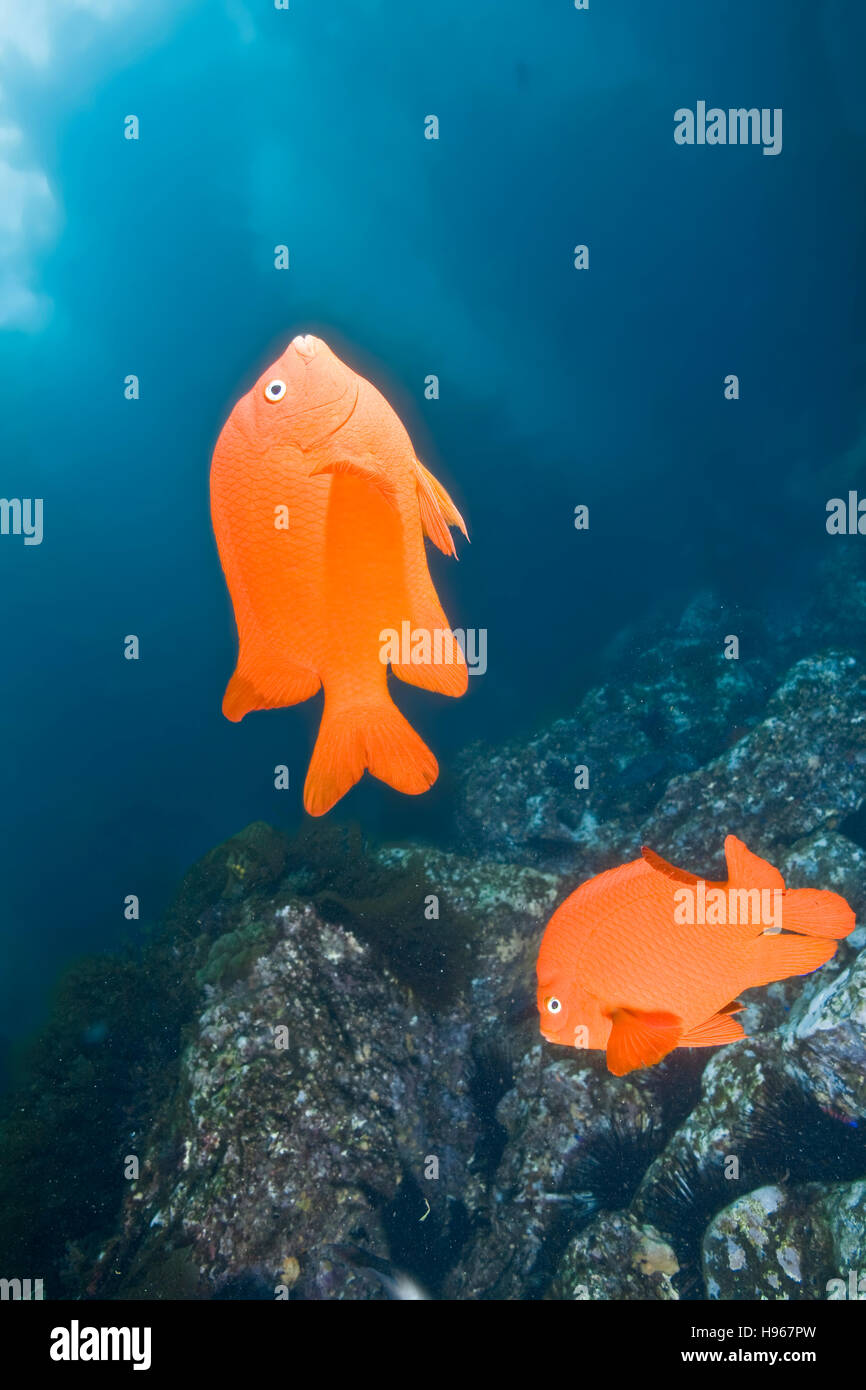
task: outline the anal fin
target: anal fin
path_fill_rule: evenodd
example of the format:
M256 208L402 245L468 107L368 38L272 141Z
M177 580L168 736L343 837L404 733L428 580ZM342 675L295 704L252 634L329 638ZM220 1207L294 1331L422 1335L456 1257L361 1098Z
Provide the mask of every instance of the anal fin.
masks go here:
M810 973L830 959L836 951L836 941L824 938L783 934L772 935L762 934L749 944L748 955L748 976L739 987L744 989L768 984L794 976Z
M420 688L454 697L462 696L468 688L468 670L462 649L450 628L443 612L437 603L431 602L418 609L418 617L410 624L410 631L420 632L426 640L429 659L390 664L393 674L404 682Z
M731 1014L739 1011L745 1006L735 1001L691 1030L680 1039L678 1047L697 1047L721 1045L738 1040L746 1036L741 1024Z
M429 691L455 697L465 694L468 687L468 672L465 661L458 651L457 659L449 663L393 664L391 668L395 676L404 682Z

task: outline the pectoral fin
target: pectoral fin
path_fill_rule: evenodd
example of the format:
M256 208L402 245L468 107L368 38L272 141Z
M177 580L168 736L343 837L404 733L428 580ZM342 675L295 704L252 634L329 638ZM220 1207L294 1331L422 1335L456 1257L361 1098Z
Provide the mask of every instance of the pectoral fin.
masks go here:
M468 540L468 533L462 517L446 490L428 469L416 459L414 463L421 520L424 532L444 554L456 556L456 550L449 528L456 525Z
M334 458L326 457L314 465L309 474L310 478L329 474L334 475L349 475L365 481L380 491L390 504L396 506L396 494L393 484L374 455L367 453Z
M682 1019L672 1014L664 1012L644 1012L620 1007L611 1014L612 1028L607 1044L607 1063L609 1071L615 1075L622 1076L634 1070L655 1065L677 1046L683 1035Z

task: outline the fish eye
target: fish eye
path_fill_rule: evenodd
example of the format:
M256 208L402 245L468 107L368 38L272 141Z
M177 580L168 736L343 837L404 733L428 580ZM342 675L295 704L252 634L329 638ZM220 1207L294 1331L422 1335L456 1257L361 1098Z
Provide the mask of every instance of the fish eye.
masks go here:
M544 1002L549 1013L554 1014L558 1014L562 1008L561 1002L555 997L548 997Z
M279 379L272 379L265 388L264 393L266 399L271 402L277 402L285 396L287 388L285 382Z

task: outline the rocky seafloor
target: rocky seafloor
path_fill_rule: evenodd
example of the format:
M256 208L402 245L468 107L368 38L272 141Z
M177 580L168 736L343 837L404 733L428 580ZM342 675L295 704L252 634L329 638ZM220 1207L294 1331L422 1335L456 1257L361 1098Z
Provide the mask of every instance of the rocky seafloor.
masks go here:
M815 885L843 892L862 919L866 906L866 659L866 598L856 576L840 577L831 627L825 617L772 632L754 616L738 615L749 644L736 661L722 655L733 620L705 594L658 641L630 633L612 658L611 677L560 719L502 749L471 749L459 779L453 848L365 845L360 834L319 825L293 836L257 822L190 869L163 927L135 959L89 960L73 970L6 1106L0 1136L0 1244L19 1255L35 1243L59 1293L79 1298L502 1299L819 1299L847 1296L849 1273L866 1265L866 927L858 929L819 972L746 994L746 1039L723 1048L676 1051L657 1067L616 1079L600 1054L555 1048L540 1039L534 1005L534 966L542 929L556 904L583 878L636 855L643 842L695 872L718 877L724 835L734 833L781 868L789 886ZM575 766L589 768L589 787L575 789ZM58 1134L64 1135L63 1165L50 1157ZM10 1213L40 1209L26 1227Z

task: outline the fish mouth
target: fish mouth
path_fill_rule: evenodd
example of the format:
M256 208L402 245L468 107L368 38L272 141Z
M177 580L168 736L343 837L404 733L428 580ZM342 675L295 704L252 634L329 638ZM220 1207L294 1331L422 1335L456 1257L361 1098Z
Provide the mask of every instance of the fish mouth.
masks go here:
M354 412L358 399L358 381L354 374L328 347L322 339L313 334L299 334L292 339L287 350L293 350L300 362L305 381L307 368L313 369L314 364L321 365L320 386L313 391L326 387L327 394L313 403L288 412L292 419L302 424L305 434L312 430L302 444L304 450L318 446L341 429ZM325 427L321 434L315 432L315 422L321 418ZM303 397L304 388L299 382L296 388ZM332 416L336 407L337 417Z
M540 1030L546 1041L559 1046L573 1047L582 1052L586 1049L586 1043L577 1043L577 1035L580 1031L580 1026L573 1028L550 1029L542 1026Z
M358 384L354 374L331 351L330 356L338 374L344 375L344 379L340 381L339 376L332 382L336 393L292 413L293 417L308 422L317 418L318 413L323 413L342 403L343 408L337 421L333 422L324 435L313 442L319 444L342 427L354 412L358 397ZM313 334L301 334L292 339L290 346L307 368L324 352L329 351L323 340Z
M314 335L310 334L298 335L292 340L291 345L302 359L307 362L312 360L318 353L322 345L321 340Z

